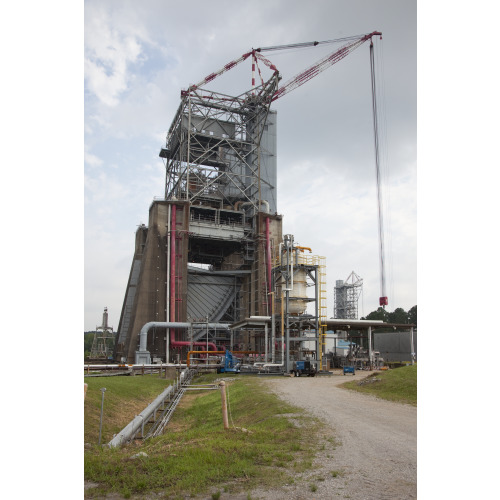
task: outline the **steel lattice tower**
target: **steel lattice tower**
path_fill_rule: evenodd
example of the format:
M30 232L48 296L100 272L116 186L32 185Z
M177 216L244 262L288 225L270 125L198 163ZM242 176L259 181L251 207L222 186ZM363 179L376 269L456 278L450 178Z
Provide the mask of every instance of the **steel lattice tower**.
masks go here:
M334 317L341 319L358 319L358 301L362 291L363 280L353 271L345 281L341 280L337 280L334 290Z

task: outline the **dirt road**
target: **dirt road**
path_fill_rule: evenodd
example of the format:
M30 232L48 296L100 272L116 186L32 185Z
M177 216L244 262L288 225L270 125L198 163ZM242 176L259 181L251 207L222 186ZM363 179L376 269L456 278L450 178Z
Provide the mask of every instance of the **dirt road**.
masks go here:
M368 372L357 372L355 376L334 375L329 377L271 378L263 380L269 389L290 403L305 408L326 422L332 434L325 434L325 443L337 442L337 447L326 446L316 461L313 469L302 483L290 485L279 491L254 491L252 497L274 500L291 500L307 498L315 500L341 498L379 500L412 499L417 497L417 409L411 406L388 402L373 397L339 388L338 385L349 380L358 380L367 376Z

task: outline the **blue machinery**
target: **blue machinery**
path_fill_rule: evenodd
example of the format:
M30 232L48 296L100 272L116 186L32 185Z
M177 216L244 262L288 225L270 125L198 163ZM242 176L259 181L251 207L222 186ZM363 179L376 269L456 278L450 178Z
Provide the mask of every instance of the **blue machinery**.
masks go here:
M228 350L226 350L224 358L224 366L219 368L218 371L220 373L240 373L240 361L238 358L234 357L232 353Z

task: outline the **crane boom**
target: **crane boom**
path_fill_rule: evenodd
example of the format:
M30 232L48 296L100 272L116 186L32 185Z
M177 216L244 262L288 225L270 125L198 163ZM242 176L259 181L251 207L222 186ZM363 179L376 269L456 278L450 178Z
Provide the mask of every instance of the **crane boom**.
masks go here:
M274 94L271 100L274 101L302 85L326 69L344 58L365 42L372 39L373 36L383 34L381 32L375 31L357 38L346 44L336 51L328 55L297 75L293 78L281 86ZM295 46L304 46L317 45L321 43L330 43L333 41L327 41L323 42L309 42L302 44L295 44ZM271 50L275 50L279 47L272 47ZM282 46L282 48L287 48L291 46Z
M185 95L192 91L194 91L198 88L208 83L213 80L217 77L233 68L237 65L245 60L251 55L252 55L253 51L244 54L239 58L228 63L222 68L219 70L206 76L202 81L195 85L190 86L187 91L182 91L181 96Z

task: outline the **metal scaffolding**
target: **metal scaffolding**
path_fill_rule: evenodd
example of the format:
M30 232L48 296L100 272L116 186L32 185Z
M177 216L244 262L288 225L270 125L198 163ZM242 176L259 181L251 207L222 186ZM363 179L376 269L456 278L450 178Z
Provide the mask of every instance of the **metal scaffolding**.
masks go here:
M276 179L274 138L269 135L270 127L275 127L275 118L270 118L270 101L267 97L277 89L278 76L274 74L269 81L257 88L255 93L249 91L237 97L197 88L183 94L180 105L167 135L166 144L159 155L166 160L166 176L165 199L188 201L195 205L218 209L235 210L252 208L258 212L264 202L272 213L276 212Z
M102 325L96 327L96 332L95 332L90 354L90 358L95 359L107 359L112 357L113 351L113 345L115 341L115 335L113 332L113 327L108 326L108 316L107 307L104 308Z
M346 280L337 280L334 290L334 317L341 319L358 319L358 301L362 292L363 280L353 271Z

